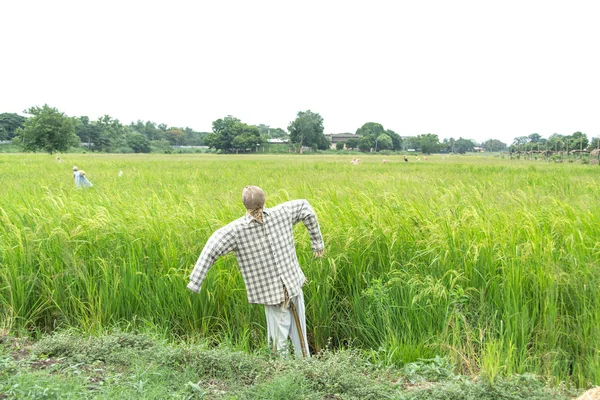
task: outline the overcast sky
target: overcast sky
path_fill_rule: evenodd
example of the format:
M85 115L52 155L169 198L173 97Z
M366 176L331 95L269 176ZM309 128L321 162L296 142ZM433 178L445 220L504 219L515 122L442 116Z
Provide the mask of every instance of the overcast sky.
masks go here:
M582 131L590 137L600 136L600 1L484 1L311 1L129 1L3 0L0 4L0 112L21 112L28 107L46 103L71 116L88 115L92 120L106 113L126 124L139 119L210 132L213 121L230 114L249 124L265 124L286 129L298 111L310 109L323 115L326 133L355 132L364 122L378 122L404 136L433 133L441 138L498 139L510 143L514 137L538 133L545 137Z

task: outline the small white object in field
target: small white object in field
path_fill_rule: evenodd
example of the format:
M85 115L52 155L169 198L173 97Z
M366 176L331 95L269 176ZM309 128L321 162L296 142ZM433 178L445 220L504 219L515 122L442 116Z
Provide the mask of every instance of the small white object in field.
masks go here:
M123 176L123 171L119 171L119 172L118 176L121 177Z

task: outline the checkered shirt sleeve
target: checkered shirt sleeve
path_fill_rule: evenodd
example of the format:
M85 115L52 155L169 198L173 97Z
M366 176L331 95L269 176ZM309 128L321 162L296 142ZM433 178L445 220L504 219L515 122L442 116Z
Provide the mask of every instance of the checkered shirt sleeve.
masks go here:
M293 225L301 221L302 221L308 231L313 252L324 250L324 245L316 214L307 200L294 200L282 204L289 209L293 220Z
M202 251L191 274L189 283L186 287L195 292L199 292L203 281L205 278L208 271L212 266L218 257L235 250L235 246L236 242L235 237L235 230L233 224L229 224L213 233L207 242Z

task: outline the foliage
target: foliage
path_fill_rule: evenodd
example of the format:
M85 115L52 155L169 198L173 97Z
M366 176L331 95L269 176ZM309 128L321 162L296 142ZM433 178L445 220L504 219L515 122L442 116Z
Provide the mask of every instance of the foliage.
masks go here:
M289 136L288 135L286 131L280 128L272 128L268 125L264 124L259 124L257 127L260 135L267 138L272 138L285 139Z
M439 140L438 135L429 133L428 134L418 135L413 141L423 153L427 154L438 153L441 147Z
M376 151L385 150L400 150L402 147L402 138L392 130L385 130L381 124L373 122L367 122L356 131L356 134L361 136L357 147L362 151L367 152L372 150Z
M336 151L337 149L339 151L344 150L345 146L345 142L341 141L336 143Z
M26 118L15 113L0 113L0 141L8 140L12 140L16 135L17 130L23 127L25 122Z
M46 104L41 107L32 107L26 111L33 117L26 119L23 128L18 128L17 133L25 151L44 151L50 154L67 151L70 147L77 144L79 140L75 134L74 123L72 119L56 109L52 108Z
M0 393L9 398L114 399L182 398L241 399L400 399L495 399L566 400L576 392L547 386L538 378L528 375L515 375L492 382L485 379L456 375L452 370L452 365L440 357L407 364L401 369L373 365L357 350L325 351L310 359L295 359L275 358L265 352L248 354L223 346L210 348L206 343L193 344L180 340L168 342L155 337L117 331L97 336L83 336L73 333L61 333L50 336L45 335L36 343L8 337L0 345Z
M222 119L219 119L213 122L213 132L205 137L204 142L207 146L227 152L240 151L244 152L255 148L265 141L260 135L257 127L245 124L235 117L228 116Z
M352 149L357 149L359 145L359 139L357 138L351 138L347 140L346 141L345 143L347 148Z
M483 146L487 152L496 152L505 151L507 148L507 144L500 141L501 140L494 139L490 139L483 143Z
M377 151L382 150L389 150L393 148L393 144L392 140L390 136L384 133L384 134L379 135L376 140L375 146L375 150Z
M455 152L461 154L465 154L466 152L470 152L474 150L475 144L472 140L467 139L463 139L462 137L457 140L456 141L454 146Z
M316 149L325 150L329 148L329 142L325 136L324 133L323 119L320 114L308 110L298 112L296 119L289 124L288 131L290 134L290 141L296 145L301 154L304 146Z
M127 145L136 153L150 153L150 143L148 139L143 135L139 133L135 132L130 133L126 134L125 139Z

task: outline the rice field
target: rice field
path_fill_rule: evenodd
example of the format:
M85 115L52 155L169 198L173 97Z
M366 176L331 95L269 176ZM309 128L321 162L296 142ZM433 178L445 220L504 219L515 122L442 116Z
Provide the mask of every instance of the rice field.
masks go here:
M349 164L353 156L74 155L64 154L62 164L49 155L0 155L0 331L33 334L69 328L98 334L115 328L158 333L170 337L230 344L249 351L265 345L266 333L263 307L247 303L244 285L232 255L221 258L209 273L200 295L186 289L188 276L207 238L214 230L244 214L240 189L249 184L261 186L268 195L267 206L297 198L308 199L317 213L326 244L325 258L313 260L307 233L302 226L296 226L298 258L309 280L305 288L309 342L314 351L349 346L363 350L374 363L398 365L438 355L452 359L460 372L490 378L531 372L556 383L566 381L581 386L600 385L600 170L598 166L494 158L429 156L427 162L403 162L400 157L363 156L360 165ZM93 189L75 190L71 172L73 164L86 171Z

